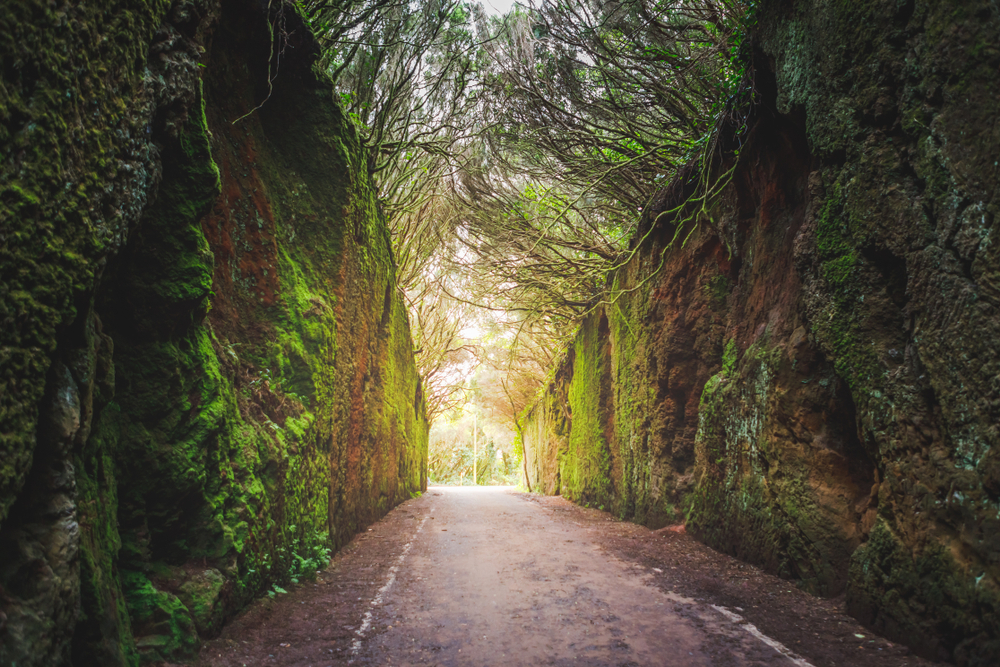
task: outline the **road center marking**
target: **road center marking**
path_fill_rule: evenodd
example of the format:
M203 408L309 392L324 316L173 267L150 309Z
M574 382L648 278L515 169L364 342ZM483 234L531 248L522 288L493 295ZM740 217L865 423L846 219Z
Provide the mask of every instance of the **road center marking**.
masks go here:
M716 605L710 606L729 620L740 625L750 634L765 644L769 646L787 658L798 667L813 667L813 665L799 656L779 642L761 633L756 627L741 616L724 607Z
M384 595L388 592L396 580L397 573L417 536L422 530L430 515L426 515L421 522L410 541L405 544L401 553L394 564L389 568L387 578L370 603L369 608L364 614L361 626L356 632L357 638L352 642L351 651L352 657L356 656L361 647L365 634L370 630L374 609L382 604Z

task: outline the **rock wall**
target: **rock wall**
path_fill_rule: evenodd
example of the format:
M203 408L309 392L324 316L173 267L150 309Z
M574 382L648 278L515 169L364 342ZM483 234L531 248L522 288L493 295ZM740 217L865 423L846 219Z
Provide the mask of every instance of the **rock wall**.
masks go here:
M405 311L394 287L394 261L356 132L334 99L333 88L312 70L319 50L289 3L201 0L58 2L12 0L0 6L0 289L0 664L31 665L122 665L191 659L200 642L252 598L313 571L356 532L426 485L427 422Z
M699 216L671 211L701 186L696 174L685 173L644 211L643 239L630 263L615 275L608 303L588 318L545 395L525 418L525 449L534 485L654 526L684 519L693 535L717 548L763 566L822 596L846 593L847 610L878 631L929 656L971 666L1000 663L1000 347L1000 167L1000 7L990 0L770 1L758 3L754 61L759 98L745 132L729 131L720 139L729 157L713 167L726 187Z

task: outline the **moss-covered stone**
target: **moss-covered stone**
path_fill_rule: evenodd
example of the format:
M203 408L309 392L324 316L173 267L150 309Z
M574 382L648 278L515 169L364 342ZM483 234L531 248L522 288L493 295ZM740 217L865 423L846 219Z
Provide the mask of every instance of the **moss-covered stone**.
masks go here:
M855 584L848 592L847 602L850 612L867 624L888 635L911 637L911 643L924 655L936 655L966 664L989 664L982 657L997 651L1000 640L995 631L998 614L998 591L983 573L971 580L964 576L963 568L947 545L934 541L926 544L915 554L884 520L879 520L872 531L869 541L855 552L851 566L851 577ZM920 607L932 604L933 614L920 613Z
M227 579L222 573L214 569L206 569L194 573L191 577L186 577L184 583L179 586L178 597L190 614L199 633L208 636L215 634L221 628L225 606L222 597L227 585Z
M621 515L649 522L655 507L683 504L694 535L827 595L846 590L852 611L897 641L908 642L925 655L975 665L997 663L1000 491L998 387L1000 322L998 201L1000 13L992 1L758 2L756 79L761 97L730 183L710 209L714 223L696 230L686 248L660 249L677 235L671 221L661 221L628 265L610 277L609 332L596 336L586 322L575 344L591 352L611 347L611 368L576 379L576 362L556 390L581 382L595 398L610 374L613 400L603 419L573 422L570 434L555 439L550 409L533 409L523 427L528 461L549 461L545 448L570 442L609 443L610 459L591 479L612 479L612 505ZM688 186L681 179L652 201L643 226L680 203ZM717 173L730 167L723 155Z
M573 356L574 362L573 375L567 391L568 408L571 421L567 446L559 461L560 492L571 500L600 507L611 507L613 496L612 476L614 472L607 427L610 422L610 361L606 334L607 320L602 311L598 311L583 324L574 344Z
M822 359L810 359L807 344L793 336L793 343L782 349L766 338L758 341L707 383L701 397L697 443L698 477L695 490L688 498L687 528L701 540L740 557L755 562L785 577L797 579L804 588L818 594L831 595L844 591L851 552L863 540L865 527L875 513L868 507L874 470L856 439L851 406L842 404L844 388L833 371Z
M84 4L13 0L0 7L0 30L6 37L0 51L4 69L4 94L0 104L0 266L0 411L0 522L5 518L30 468L38 409L45 385L45 376L58 342L59 330L75 320L78 296L93 289L100 259L117 250L141 208L155 170L144 133L149 114L138 73L146 66L148 45L170 6L168 2L146 2L136 11L123 11L128 4L112 0ZM137 103L128 108L123 100L135 99Z
M138 637L136 644L140 659L144 662L179 662L195 657L200 644L196 628L188 608L173 594L159 590L143 575L138 573L128 573L121 579L126 593L134 631Z
M2 318L26 325L2 340L4 394L0 550L10 554L0 571L8 622L0 632L0 660L25 665L135 665L144 661L187 661L239 608L273 586L311 576L357 531L426 486L427 422L404 307L394 288L394 262L357 133L313 67L318 50L304 24L295 26L271 98L257 111L268 64L255 56L270 50L264 4L182 0L162 3L98 3L80 8L27 1L4 4L0 20L29 46L4 45L4 87L15 94L3 101L3 207L19 226L3 227L4 242ZM39 599L31 564L52 540L65 541L64 556L44 563L64 583ZM43 122L55 123L51 143L7 140ZM85 64L72 80L55 68L69 58ZM26 101L39 80L59 93ZM71 117L91 134L60 133ZM56 501L67 509L55 519L41 510ZM46 464L31 466L33 446ZM54 182L36 175L62 169ZM20 576L28 588L8 585Z
M994 342L1000 325L990 287L997 256L986 237L996 229L998 136L994 110L998 108L997 69L1000 64L1000 16L994 2L843 3L773 12L762 26L763 46L777 59L780 103L804 108L810 143L819 159L812 199L816 228L803 238L799 261L805 305L818 342L852 388L862 441L879 468L879 525L853 559L848 593L853 611L895 639L912 642L925 654L966 664L990 664L997 660L996 592L995 497L984 461L997 444L994 378L1000 364ZM850 112L836 129L829 125L829 100L840 100ZM788 42L791 34L809 36L797 47ZM957 615L952 611L967 600L972 611ZM976 591L976 603L960 590Z

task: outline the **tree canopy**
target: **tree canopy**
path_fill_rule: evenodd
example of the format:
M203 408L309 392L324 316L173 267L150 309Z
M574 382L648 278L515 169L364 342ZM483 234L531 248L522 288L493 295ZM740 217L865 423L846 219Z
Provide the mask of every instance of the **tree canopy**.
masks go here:
M707 159L712 133L745 76L739 49L752 8L752 0L524 0L502 16L488 14L481 3L464 0L306 0L304 11L325 52L323 62L368 150L368 162L393 236L399 286L409 305L417 360L432 418L463 400L472 367L484 363L499 372L512 419L523 409L580 319L605 294L607 273L627 260L642 208L685 164Z

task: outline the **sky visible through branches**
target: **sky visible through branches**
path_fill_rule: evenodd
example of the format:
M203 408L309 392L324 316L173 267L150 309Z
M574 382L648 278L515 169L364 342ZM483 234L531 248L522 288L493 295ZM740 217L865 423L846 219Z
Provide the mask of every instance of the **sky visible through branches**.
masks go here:
M713 132L747 86L746 50L742 38L753 13L752 0L401 0L307 0L304 11L325 52L323 63L361 135L392 235L398 266L398 287L409 305L415 352L432 420L445 415L454 422L464 405L490 411L516 433L516 417L530 402L582 317L609 297L608 272L626 262L644 203L685 165L707 159Z

